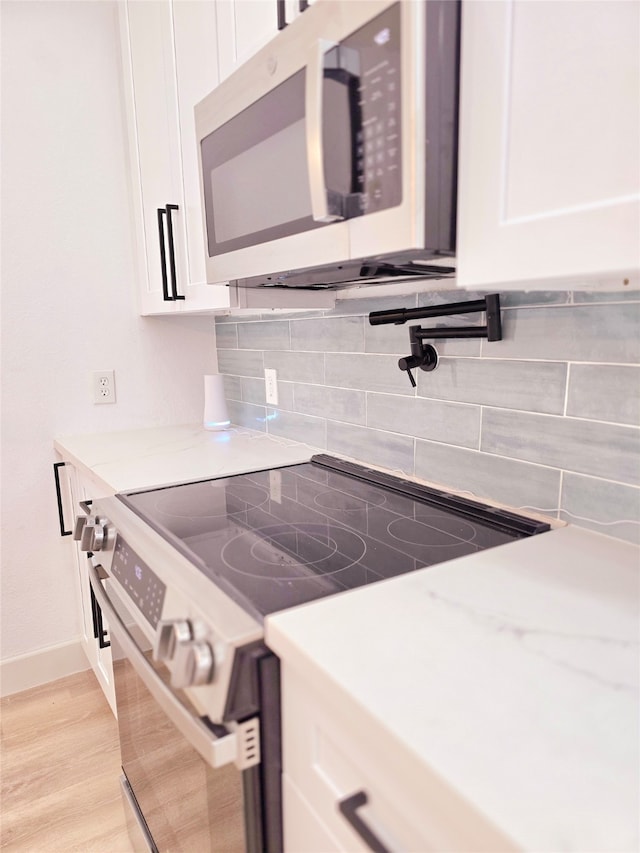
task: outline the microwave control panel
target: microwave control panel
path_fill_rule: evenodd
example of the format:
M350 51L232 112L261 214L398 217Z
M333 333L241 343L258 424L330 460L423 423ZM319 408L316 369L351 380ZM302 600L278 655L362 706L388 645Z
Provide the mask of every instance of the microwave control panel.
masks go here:
M350 173L349 178L347 218L396 206L402 202L402 136L400 3L397 3L347 38L325 56L325 83L341 74L341 83L349 101L349 138L342 143L349 148ZM335 132L336 123L324 121L329 133ZM325 163L329 185L331 189L331 164ZM325 152L330 148L325 139Z

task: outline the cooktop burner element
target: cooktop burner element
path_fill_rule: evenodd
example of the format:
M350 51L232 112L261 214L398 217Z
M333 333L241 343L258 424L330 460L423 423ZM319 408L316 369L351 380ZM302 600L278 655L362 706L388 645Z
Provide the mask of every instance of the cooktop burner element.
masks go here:
M248 611L262 618L269 613L461 556L548 529L549 525L321 454L309 462L282 468L122 495L120 499Z

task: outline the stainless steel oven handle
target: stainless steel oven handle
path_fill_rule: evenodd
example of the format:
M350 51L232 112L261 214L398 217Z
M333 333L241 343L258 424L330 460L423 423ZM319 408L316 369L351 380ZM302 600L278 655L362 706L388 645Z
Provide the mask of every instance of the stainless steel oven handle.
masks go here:
M207 763L214 769L235 762L239 756L238 742L240 733L232 732L221 738L215 738L207 727L198 719L192 715L158 676L136 644L109 599L102 585L97 568L89 562L89 580L95 596L108 622L111 635L116 637L125 655L157 703L175 726Z
M306 67L305 90L305 118L307 157L312 214L313 220L321 222L330 222L344 219L342 213L330 211L324 172L324 160L322 126L323 88L323 70L324 54L338 43L320 38L312 48L311 55Z

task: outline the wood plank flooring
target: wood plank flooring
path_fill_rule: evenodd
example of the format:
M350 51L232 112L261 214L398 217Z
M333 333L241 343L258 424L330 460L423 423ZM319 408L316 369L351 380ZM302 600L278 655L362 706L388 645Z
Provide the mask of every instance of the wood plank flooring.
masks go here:
M91 670L4 698L0 703L1 740L0 755L1 796L0 801L0 848L7 853L132 853L133 849L127 835L119 788L120 760L116 722Z

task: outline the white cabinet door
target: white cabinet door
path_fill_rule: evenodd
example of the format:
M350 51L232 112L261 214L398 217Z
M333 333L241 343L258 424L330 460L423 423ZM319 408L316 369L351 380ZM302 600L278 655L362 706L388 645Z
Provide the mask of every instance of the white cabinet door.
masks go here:
M225 79L240 65L248 59L277 34L277 7L276 0L216 0L218 32L218 55L220 75L221 80Z
M565 288L571 284L623 288L626 279L637 288L640 263L640 4L621 0L535 2L531 0L478 0L463 4L458 249L458 285L465 287Z
M120 5L125 95L128 111L134 210L139 264L140 313L148 314L203 311L229 307L227 286L208 286L205 279L203 230L193 112L194 104L217 85L216 22L214 0L181 0L174 2L167 0L131 0ZM177 300L166 299L165 289L173 296L172 248L174 256ZM168 239L170 226L173 232L173 240Z
M111 649L109 644L108 625L104 618L100 627L99 608L93 606L87 564L87 554L80 550L80 542L73 542L73 553L77 572L81 609L81 644L91 666L113 712L116 716L115 692ZM81 513L79 503L99 496L94 493L92 486L84 482L78 472L67 462L65 467L68 474L74 518ZM102 627L102 641L95 635L100 633Z

